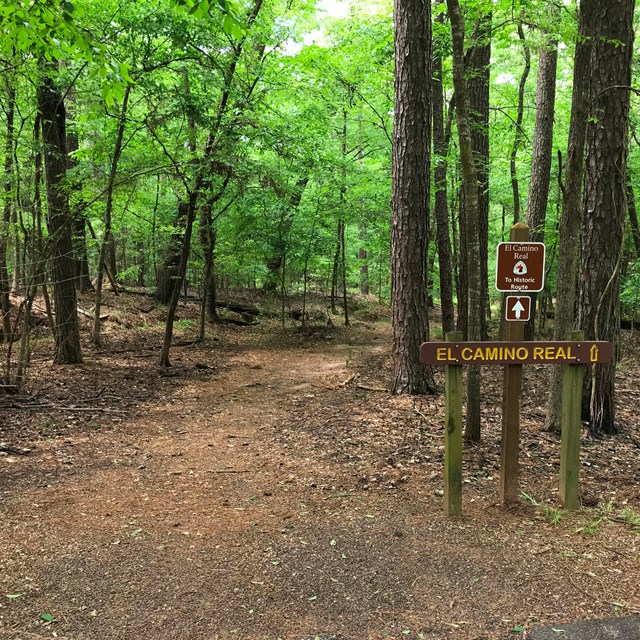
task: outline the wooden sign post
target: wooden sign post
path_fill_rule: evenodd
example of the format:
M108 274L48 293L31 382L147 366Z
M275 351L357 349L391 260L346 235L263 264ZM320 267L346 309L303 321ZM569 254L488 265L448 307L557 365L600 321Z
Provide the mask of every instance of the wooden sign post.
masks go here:
M445 482L444 486L445 514L449 516L461 515L462 511L462 447L463 443L462 394L462 367L458 364L450 364L445 367ZM451 332L446 335L447 342L454 343L461 343L463 338L462 332Z
M585 367L580 364L564 365L562 396L561 431L560 476L559 493L560 501L566 509L575 509L578 505L579 472L580 464L580 426L582 394L582 387ZM582 332L576 331L569 334L569 339L580 341L585 337Z
M503 401L500 479L500 500L502 504L509 504L517 501L519 492L519 442L520 420L520 398L522 386L522 364L507 364L504 368ZM505 337L507 341L522 341L524 337L525 322L506 320ZM522 223L517 223L510 229L510 242L515 243L526 243L529 239L529 227ZM499 265L496 273L500 272ZM518 269L518 262L514 269Z

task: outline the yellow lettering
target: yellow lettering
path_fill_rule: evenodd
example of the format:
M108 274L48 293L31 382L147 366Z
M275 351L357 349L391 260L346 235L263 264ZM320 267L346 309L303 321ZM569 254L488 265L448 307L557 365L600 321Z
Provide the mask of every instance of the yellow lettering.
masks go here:
M577 360L577 356L574 356L572 352L572 348L570 346L568 349L567 355L567 359L570 360Z
M446 361L447 359L447 348L443 347L436 349L436 359L439 361Z
M482 349L478 347L475 351L473 356L473 360L484 360L484 356L483 351Z
M473 356L473 352L471 348L467 347L463 347L461 351L461 358L466 361L471 360Z
M498 360L498 348L493 347L495 348L487 348L486 353L486 359L489 361L494 360Z
M516 358L519 360L526 360L528 356L528 349L525 347L521 347L516 350Z
M564 348L562 347L558 347L558 348L555 355L556 359L566 359L566 353Z
M543 347L537 346L539 347L534 347L533 351L533 355L534 359L544 359L544 351Z
M513 360L517 359L515 354L516 350L515 348L511 348L505 347L504 350L504 359L507 360Z
M546 347L545 350L545 356L544 356L546 360L552 360L554 357L554 347Z

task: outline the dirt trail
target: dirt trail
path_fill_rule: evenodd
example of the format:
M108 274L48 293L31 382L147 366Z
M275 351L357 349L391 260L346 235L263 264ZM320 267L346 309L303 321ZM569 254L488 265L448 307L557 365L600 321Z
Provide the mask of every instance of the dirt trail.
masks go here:
M374 638L483 639L522 637L518 630L537 621L559 621L571 614L604 615L616 601L638 603L636 538L626 536L619 552L596 546L569 528L563 536L548 537L549 527L527 506L508 514L496 507L494 484L487 482L466 496L466 518L449 522L442 516L440 489L441 446L436 414L425 444L411 445L414 458L382 461L370 443L410 442L402 418L411 402L346 384L360 365L370 362L373 373L387 352L385 334L358 343L307 348L244 347L229 351L201 374L157 377L148 382L162 400L125 407L109 429L80 428L38 441L34 455L2 461L2 531L0 637L12 640L45 637L77 639L299 639L318 636L355 640Z

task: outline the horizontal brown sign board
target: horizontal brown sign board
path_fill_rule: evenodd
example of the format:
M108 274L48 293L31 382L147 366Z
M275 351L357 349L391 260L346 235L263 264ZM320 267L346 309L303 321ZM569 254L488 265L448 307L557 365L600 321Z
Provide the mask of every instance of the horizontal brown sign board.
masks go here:
M613 355L613 343L602 341L589 341L571 342L567 341L531 342L488 342L428 342L421 345L420 357L423 364L434 365L477 365L510 364L582 364L611 362Z

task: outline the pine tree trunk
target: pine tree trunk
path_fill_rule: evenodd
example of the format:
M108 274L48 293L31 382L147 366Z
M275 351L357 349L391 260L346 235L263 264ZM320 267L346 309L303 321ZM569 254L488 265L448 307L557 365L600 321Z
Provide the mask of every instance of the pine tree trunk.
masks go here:
M629 216L629 221L630 223L636 259L640 257L640 229L639 225L634 191L629 174L627 177L627 201Z
M14 208L14 165L13 167L15 129L14 125L15 109L15 90L10 79L7 87L6 126L4 169L4 200L2 224L0 231L0 312L2 316L2 341L9 341L11 334L10 307L9 295L10 291L9 277L7 261L7 252L12 212Z
M434 392L435 388L432 369L421 364L419 358L420 344L428 339L427 256L429 221L429 190L431 111L431 9L429 0L394 0L395 70L395 97L392 166L392 206L393 216L391 240L392 312L394 379L392 390L393 394Z
M553 126L555 106L555 92L558 51L558 40L551 37L539 53L536 95L536 115L534 131L533 149L527 211L527 224L531 231L531 241L536 242L543 242L550 182L552 156ZM530 319L525 328L525 338L533 341L535 334L536 308L537 294L532 294ZM554 8L550 12L551 17L557 16L558 11Z
M432 89L433 115L434 174L435 198L434 215L436 223L436 236L438 256L440 292L443 335L455 329L452 276L453 272L449 231L449 217L447 195L447 156L449 140L445 137L445 131L443 114L444 106L444 99L442 77L442 52L434 45ZM439 23L444 23L444 14L440 13L436 19ZM436 4L443 4L445 0L436 0Z
M453 73L460 154L463 182L465 221L466 226L464 242L467 250L469 293L468 340L476 341L481 339L482 321L484 310L482 295L482 270L475 266L481 264L479 206L478 199L478 178L473 153L472 137L469 116L469 102L465 77L464 44L464 22L458 0L447 0L453 40ZM479 366L471 366L468 371L467 384L467 420L465 430L465 439L478 442L481 434L480 425L480 391L481 375Z
M74 364L82 361L75 283L75 265L73 257L72 224L65 183L67 162L65 124L65 108L62 94L50 76L43 74L38 91L38 107L42 118L45 172L46 176L48 209L48 225L52 248L51 271L52 278L56 328L55 336L56 340L54 364ZM51 63L49 70L57 71Z
M578 307L578 322L587 339L612 341L617 348L620 319L619 273L626 216L626 188L631 69L633 46L633 30L634 0L610 0L597 6L595 29L596 34L591 59L590 117L586 129L584 212L581 237L581 254ZM593 365L590 379L585 386L590 402L589 426L593 433L616 434L614 391L616 363Z
M489 125L491 38L492 13L490 12L478 20L473 38L474 44L467 52L465 73L469 103L469 122L472 146L478 182L478 224L480 255L482 314L481 319L481 339L488 339L487 318L489 305L488 290L488 239L489 217Z
M592 70L591 52L594 40L594 14L599 4L599 0L582 0L579 12L579 32L576 42L573 77L574 79L570 125L566 161L566 177L562 188L563 194L563 203L559 229L558 265L554 339L564 340L570 330L574 329L574 311L576 295L578 244L581 216L582 182L584 171L584 150L587 118L589 114L589 89ZM545 429L560 432L562 377L562 367L551 367L551 372Z
M530 50L526 42L522 24L519 20L517 28L519 37L523 45L523 51L525 63L519 84L518 95L518 107L516 119L514 126L514 139L510 159L510 173L513 197L513 224L520 222L520 211L521 207L519 189L519 182L517 174L517 154L522 137L522 125L524 110L524 94L526 83L530 70Z

